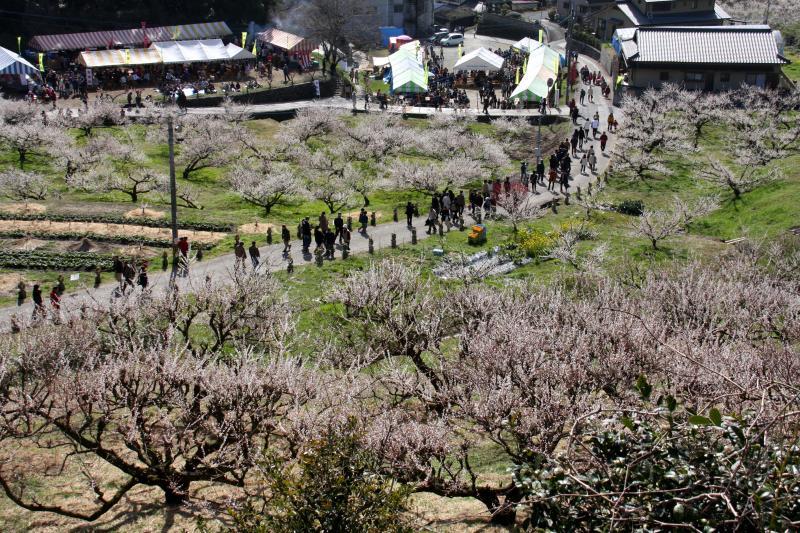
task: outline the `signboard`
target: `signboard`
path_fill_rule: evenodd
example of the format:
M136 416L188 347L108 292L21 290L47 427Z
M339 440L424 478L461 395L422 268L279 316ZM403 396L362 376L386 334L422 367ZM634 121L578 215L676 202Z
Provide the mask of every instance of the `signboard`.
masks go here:
M95 86L92 69L90 68L86 68L85 71L85 77L87 85L88 86Z

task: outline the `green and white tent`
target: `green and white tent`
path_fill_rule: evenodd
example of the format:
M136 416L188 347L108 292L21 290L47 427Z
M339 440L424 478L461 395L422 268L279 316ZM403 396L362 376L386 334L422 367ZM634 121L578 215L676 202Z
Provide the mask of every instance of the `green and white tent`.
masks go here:
M392 74L392 91L395 93L423 93L427 92L428 88L427 76L424 70L409 69L397 74Z
M547 45L542 45L532 51L527 60L527 69L525 74L511 94L511 99L519 99L523 101L539 101L547 96L551 87L547 87L549 79L553 85L557 78L561 63L561 55Z

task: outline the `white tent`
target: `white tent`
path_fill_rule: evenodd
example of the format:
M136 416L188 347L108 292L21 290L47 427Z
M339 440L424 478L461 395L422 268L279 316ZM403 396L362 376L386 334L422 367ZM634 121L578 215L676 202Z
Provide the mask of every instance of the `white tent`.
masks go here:
M527 62L527 69L525 74L511 94L511 100L518 98L523 101L536 101L546 97L551 89L557 78L561 60L559 53L545 44L534 50L529 56ZM549 80L552 85L547 85Z
M174 41L153 43L152 47L156 48L161 56L164 64L218 61L246 59L253 59L255 56L239 47L234 45L225 46L220 39L210 39L208 40Z
M537 48L543 44L529 37L525 37L512 45L512 47L523 52L528 53Z
M491 71L501 70L504 63L504 58L482 47L469 53L461 57L455 64L454 70L468 70Z
M381 57L377 56L373 56L375 57L372 57L372 62L375 67L382 67L390 63L389 57L385 56Z
M0 74L25 75L25 74L39 76L40 74L38 69L33 65L18 54L12 51L2 47L0 47Z

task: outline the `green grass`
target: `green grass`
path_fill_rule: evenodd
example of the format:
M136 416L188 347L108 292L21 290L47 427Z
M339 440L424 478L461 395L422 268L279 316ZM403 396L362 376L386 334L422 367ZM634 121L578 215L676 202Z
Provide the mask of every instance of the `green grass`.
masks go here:
M800 51L787 49L784 54L786 58L790 60L791 64L784 66L783 71L793 82L800 83Z

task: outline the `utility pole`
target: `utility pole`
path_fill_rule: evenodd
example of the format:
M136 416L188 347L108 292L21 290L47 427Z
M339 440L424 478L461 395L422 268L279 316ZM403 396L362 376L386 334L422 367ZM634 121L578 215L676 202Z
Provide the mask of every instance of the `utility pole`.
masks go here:
M570 93L570 85L569 81L571 69L571 55L572 53L570 44L573 37L575 13L575 0L570 0L569 24L566 34L566 44L565 48L566 58L566 73L565 80L566 78L565 101L569 103Z
M172 114L167 117L169 157L169 184L170 192L171 214L172 253L172 280L176 277L177 265L176 255L178 235L177 220L177 201L176 182L174 152L174 128Z

